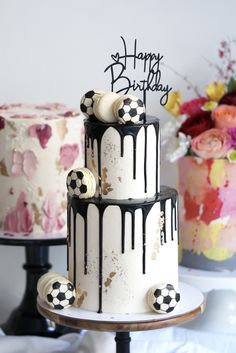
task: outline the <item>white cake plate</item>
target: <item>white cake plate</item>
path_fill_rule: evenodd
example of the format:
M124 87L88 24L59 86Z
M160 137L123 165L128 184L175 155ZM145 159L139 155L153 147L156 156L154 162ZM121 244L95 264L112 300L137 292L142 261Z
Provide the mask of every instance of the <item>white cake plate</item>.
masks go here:
M141 314L114 314L104 313L100 314L93 312L77 308L73 306L67 309L59 310L55 310L50 307L38 297L38 310L42 315L59 324L75 328L103 331L112 331L116 332L121 331L141 331L161 328L179 324L191 320L203 312L205 307L205 300L203 294L198 290L191 286L184 283L180 283L180 291L181 299L174 311L167 314L157 314L153 312Z
M188 323L184 326L189 329L220 334L236 334L236 271L228 271L220 272L208 271L186 268L188 267L179 266L179 276L180 280L194 286L207 295L207 304L206 309L202 315L192 322Z
M236 292L236 271L224 271L220 272L208 271L201 270L188 268L187 267L179 266L179 275L180 281L182 281L196 287L200 290L205 293L209 292L213 290L232 290Z

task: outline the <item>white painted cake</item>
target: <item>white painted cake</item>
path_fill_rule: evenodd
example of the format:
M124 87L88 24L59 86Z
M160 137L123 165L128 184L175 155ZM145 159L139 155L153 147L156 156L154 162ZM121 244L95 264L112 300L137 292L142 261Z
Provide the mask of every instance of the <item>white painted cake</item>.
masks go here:
M172 311L179 300L178 285L178 226L177 191L168 187L160 187L159 173L160 169L159 119L145 115L142 101L129 95L119 99L119 105L112 99L113 110L109 107L103 111L96 106L102 99L96 97L107 93L90 91L82 99L81 109L88 117L85 121L85 166L94 174L84 173L84 167L70 172L67 179L68 195L68 260L69 278L76 290L75 306L95 312L126 313L145 313L152 309L160 313ZM124 120L114 122L114 117L119 117ZM127 106L122 111L122 100ZM96 111L99 111L99 121L96 117ZM96 188L91 192L96 180ZM114 116L107 116L113 112ZM83 197L89 193L89 197Z
M77 111L72 110L61 104L54 103L42 105L20 104L0 105L0 229L0 233L2 237L29 238L43 238L53 236L66 236L66 188L65 181L68 171L72 168L83 163L84 150L83 143L83 120Z

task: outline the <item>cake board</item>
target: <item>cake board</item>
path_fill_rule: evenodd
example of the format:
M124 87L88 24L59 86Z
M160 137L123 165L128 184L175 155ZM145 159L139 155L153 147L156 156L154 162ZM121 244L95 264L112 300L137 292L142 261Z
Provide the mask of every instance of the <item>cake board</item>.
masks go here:
M38 310L42 315L58 324L67 326L73 328L100 331L109 331L116 332L115 340L116 342L116 353L130 353L130 343L131 339L130 334L131 331L143 331L157 329L181 324L185 322L193 319L202 313L205 308L205 299L202 293L197 289L184 283L180 283L180 290L181 300L175 310L171 313L163 315L159 315L155 313L133 314L112 314L104 313L100 314L74 307L62 310L56 310L51 308L38 297Z
M32 239L25 236L19 239L8 236L0 236L0 245L15 246L25 246L25 263L22 268L26 271L26 285L22 300L19 306L13 310L6 322L1 325L1 327L5 334L10 335L35 335L49 337L57 337L65 333L65 328L57 325L53 322L45 318L38 313L36 304L37 300L37 283L39 278L45 273L49 271L52 266L49 262L49 246L54 245L66 245L66 238L61 236L57 237L55 236L51 237L47 235L47 239L43 238Z

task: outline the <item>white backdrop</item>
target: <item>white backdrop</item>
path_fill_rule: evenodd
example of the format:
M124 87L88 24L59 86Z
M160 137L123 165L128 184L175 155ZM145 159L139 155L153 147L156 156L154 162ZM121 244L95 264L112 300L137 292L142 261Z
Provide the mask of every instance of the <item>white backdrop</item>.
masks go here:
M217 49L221 40L234 37L235 31L236 1L232 0L219 1L213 0L167 0L121 0L117 1L107 0L96 1L68 0L0 0L0 104L7 102L41 102L57 101L78 107L81 94L92 88L110 89L110 77L103 72L106 66L111 63L110 54L115 53L122 48L120 36L124 36L128 44L132 46L134 38L138 38L138 47L144 51L160 52L164 57L164 61L180 73L188 76L189 80L202 89L208 81L212 80L215 72L205 61L204 57L213 62L217 61ZM22 265L24 261L24 249L20 247L0 246L0 321L4 321L21 298L25 281ZM55 271L65 273L66 259L66 251L65 246L51 247L50 259ZM175 89L181 88L187 99L191 93L187 91L185 82L172 72L163 69L163 80ZM164 122L167 118L167 114L159 103L159 96L155 93L148 95L148 111L160 117ZM162 178L165 184L175 185L176 181L175 168L162 161Z

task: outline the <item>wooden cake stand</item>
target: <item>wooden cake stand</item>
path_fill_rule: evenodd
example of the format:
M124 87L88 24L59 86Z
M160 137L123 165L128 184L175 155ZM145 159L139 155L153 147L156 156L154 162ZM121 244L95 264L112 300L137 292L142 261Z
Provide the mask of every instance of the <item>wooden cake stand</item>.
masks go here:
M59 324L78 329L84 329L100 331L111 331L116 332L115 340L116 342L116 353L130 353L130 331L141 331L157 329L180 324L193 319L203 312L205 307L205 300L203 294L198 290L189 285L180 282L180 289L181 299L176 308L172 313L161 315L153 313L137 314L109 314L105 313L99 314L74 307L62 310L56 310L51 308L38 297L38 309L41 314L47 318Z
M12 335L36 335L50 337L57 337L64 333L66 328L58 326L53 322L46 319L37 312L37 285L38 279L52 267L49 261L49 246L54 245L62 245L66 244L66 237L50 237L48 236L42 239L33 239L28 236L20 239L1 236L0 239L0 245L17 246L25 246L25 257L26 261L22 268L26 271L26 286L22 301L18 307L12 311L8 319L1 327L5 334Z

